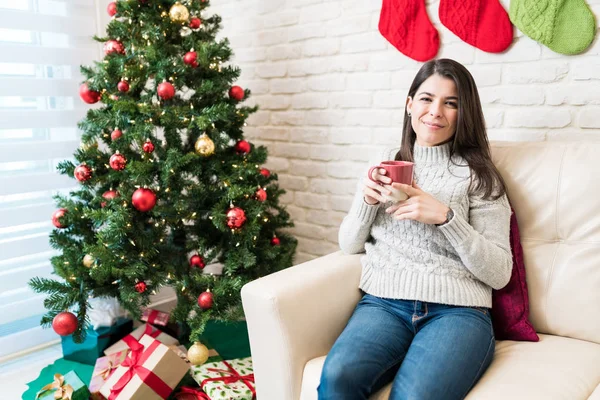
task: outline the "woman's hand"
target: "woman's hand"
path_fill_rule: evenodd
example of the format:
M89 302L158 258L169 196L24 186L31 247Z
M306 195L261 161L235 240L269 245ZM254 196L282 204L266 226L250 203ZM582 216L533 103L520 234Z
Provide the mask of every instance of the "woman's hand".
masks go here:
M392 182L390 178L384 175L388 172L382 168L377 168L372 171L372 177L377 183L367 177L364 178L363 183L363 187L364 201L370 205L374 205L380 203L386 202L388 200L383 196L391 194L391 191L382 186L382 184L389 184Z
M399 202L387 208L386 212L392 214L393 218L399 220L412 220L421 222L427 224L440 224L446 221L446 217L449 207L439 201L429 194L425 192L414 182L412 186L399 183L392 183L392 188L405 192L409 197L407 200Z

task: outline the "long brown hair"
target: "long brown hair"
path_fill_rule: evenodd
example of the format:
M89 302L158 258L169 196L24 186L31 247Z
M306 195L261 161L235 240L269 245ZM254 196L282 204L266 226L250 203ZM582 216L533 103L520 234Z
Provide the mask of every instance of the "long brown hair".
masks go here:
M506 193L506 186L502 177L492 161L483 113L477 88L473 78L467 69L459 63L450 59L430 60L422 66L415 77L409 89L408 96L414 99L417 90L426 79L435 74L451 80L455 83L458 94L458 116L456 130L450 149L450 160L453 161L453 155L457 155L465 159L472 172L469 191L474 194L479 194L485 199L497 199ZM404 124L400 151L395 155L395 160L414 161L413 148L416 141L416 135L405 107Z

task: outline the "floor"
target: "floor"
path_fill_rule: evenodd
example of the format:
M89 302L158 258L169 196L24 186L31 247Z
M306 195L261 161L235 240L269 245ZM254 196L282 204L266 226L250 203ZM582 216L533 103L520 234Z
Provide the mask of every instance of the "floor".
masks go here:
M8 361L0 364L0 387L2 387L2 400L16 400L21 399L22 394L28 389L27 383L37 378L42 369L56 360L62 357L62 351L60 343L20 358Z

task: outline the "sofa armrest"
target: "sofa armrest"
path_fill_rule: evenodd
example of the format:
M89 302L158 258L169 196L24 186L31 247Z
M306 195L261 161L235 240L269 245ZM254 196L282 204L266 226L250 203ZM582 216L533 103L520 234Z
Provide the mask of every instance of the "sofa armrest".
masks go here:
M313 358L327 354L329 350L345 326L361 296L358 286L361 270L360 255L345 255L340 251L275 273L246 284L241 292L247 323L257 389L257 398L264 400L294 400L300 397L302 375L306 362Z

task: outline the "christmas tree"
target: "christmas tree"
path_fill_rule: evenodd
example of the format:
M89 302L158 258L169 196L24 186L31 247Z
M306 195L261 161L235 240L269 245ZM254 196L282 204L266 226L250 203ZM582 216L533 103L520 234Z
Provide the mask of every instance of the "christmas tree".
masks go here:
M107 27L107 37L93 37L104 44L105 58L91 67L80 67L86 79L80 88L80 98L90 104L101 102L101 107L89 110L79 125L82 135L82 145L73 156L76 162L62 161L58 167L60 173L72 176L78 181L78 189L65 196L55 196L59 208L51 218L55 227L50 237L51 245L60 252L51 261L59 281L36 277L29 282L34 291L49 294L44 303L48 311L40 321L43 326L52 325L59 334L73 334L76 342L84 338L90 297L114 296L137 319L149 301L149 296L167 284L176 290L178 301L171 318L189 328L191 341L198 340L208 320L236 320L242 317L240 290L245 283L291 265L297 241L279 229L292 226L288 212L277 202L283 191L277 184L277 176L261 166L267 160L267 150L242 139L245 120L258 108L240 106L251 93L232 83L239 77L240 69L227 63L232 54L228 41L215 39L222 19L216 15L203 17L208 0L120 0L110 4L107 11L113 18ZM202 273L208 263L220 263L224 267L221 275Z

